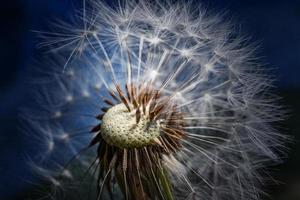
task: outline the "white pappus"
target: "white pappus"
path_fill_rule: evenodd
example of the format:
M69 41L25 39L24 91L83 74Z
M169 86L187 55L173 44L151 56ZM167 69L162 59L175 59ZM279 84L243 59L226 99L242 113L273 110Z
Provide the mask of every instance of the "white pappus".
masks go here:
M99 0L84 1L82 10L74 13L74 21L56 23L51 32L38 31L44 39L40 45L51 51L42 62L43 66L37 68L38 79L33 87L33 103L23 111L24 128L38 152L30 157L30 163L38 174L47 180L44 199L99 199L103 198L148 199L252 200L261 198L263 194L262 186L269 177L265 167L279 162L286 138L275 130L271 124L283 119L284 115L281 106L276 104L277 97L269 92L272 82L255 56L255 46L244 37L239 36L236 27L225 21L225 15L212 15L195 2L149 1L119 1L109 5Z

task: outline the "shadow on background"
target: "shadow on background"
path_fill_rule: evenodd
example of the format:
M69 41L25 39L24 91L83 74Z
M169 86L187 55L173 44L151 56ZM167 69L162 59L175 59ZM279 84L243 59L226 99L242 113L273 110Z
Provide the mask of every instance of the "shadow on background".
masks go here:
M48 21L55 16L59 18L67 18L72 11L72 3L81 2L78 0L13 0L1 2L0 7L0 68L0 128L1 132L0 139L0 200L35 199L29 183L33 176L26 165L26 157L28 147L25 141L26 136L18 130L18 107L28 100L26 93L27 88L25 83L26 71L30 66L36 45L35 36L30 30L43 30ZM300 146L298 142L300 138L300 97L300 7L300 1L269 1L253 0L249 1L229 0L217 0L213 1L204 0L204 4L216 10L228 10L242 25L242 31L252 36L256 40L262 41L261 55L266 56L262 59L270 66L277 69L273 72L277 78L278 93L283 97L283 103L289 108L290 116L283 124L283 132L294 137L294 143L289 145L289 156L283 164L275 167L273 176L280 183L266 186L272 199L277 200L300 200Z

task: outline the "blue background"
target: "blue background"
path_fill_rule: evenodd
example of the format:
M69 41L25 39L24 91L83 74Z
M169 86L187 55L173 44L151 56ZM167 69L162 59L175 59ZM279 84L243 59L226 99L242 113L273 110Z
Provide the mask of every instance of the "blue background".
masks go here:
M32 175L25 164L28 147L24 136L18 128L18 108L29 99L26 92L31 88L26 88L26 75L36 51L36 35L29 30L43 30L48 22L54 17L66 19L71 15L74 7L80 6L81 0L14 0L6 1L2 0L0 6L0 122L0 199L29 199L31 189L27 183L31 179ZM267 185L267 190L274 199L283 199L287 200L300 199L300 148L298 142L299 137L300 110L300 1L287 0L283 1L253 0L202 0L203 4L216 11L228 10L241 27L242 32L252 36L254 41L260 41L261 46L259 54L269 67L274 68L272 72L277 78L276 85L279 93L283 98L283 103L289 107L291 117L281 126L285 127L282 131L295 137L295 143L290 145L290 154L285 163L275 168L274 178L285 183L277 185Z

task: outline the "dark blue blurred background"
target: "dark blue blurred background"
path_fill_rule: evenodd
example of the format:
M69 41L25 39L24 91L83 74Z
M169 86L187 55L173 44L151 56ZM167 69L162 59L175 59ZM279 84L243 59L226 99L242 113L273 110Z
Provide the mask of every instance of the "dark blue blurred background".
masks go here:
M18 108L29 99L26 93L30 88L26 87L25 80L34 55L37 50L34 46L37 44L36 37L30 30L43 30L48 23L53 17L62 18L67 18L71 15L73 8L81 4L81 0L1 0L0 6L0 124L0 199L30 199L31 187L27 182L32 176L25 164L27 148L24 135L18 129ZM283 132L294 136L295 142L290 145L290 154L285 163L275 168L274 177L285 184L265 186L274 200L300 200L300 146L298 142L300 138L298 132L300 128L300 12L300 1L284 0L280 1L256 0L202 0L206 6L215 10L228 10L241 25L242 32L249 34L256 40L261 41L260 55L264 56L262 60L270 67L275 68L273 72L277 78L278 93L284 98L283 103L288 106L291 116L283 125Z

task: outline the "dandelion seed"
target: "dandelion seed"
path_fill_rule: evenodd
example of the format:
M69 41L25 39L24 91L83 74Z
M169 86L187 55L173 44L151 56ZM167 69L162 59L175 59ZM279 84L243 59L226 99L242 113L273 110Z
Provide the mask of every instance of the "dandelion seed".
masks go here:
M54 71L48 84L37 86L41 92L34 98L39 105L41 115L26 113L24 119L33 126L28 131L33 131L38 144L48 144L48 152L41 152L43 160L34 164L36 171L47 179L54 189L50 195L55 199L60 199L58 188L65 192L63 197L70 195L70 199L89 198L97 200L108 197L120 199L160 199L164 200L181 199L230 199L234 200L247 199L259 199L263 192L260 188L263 181L260 169L273 162L280 162L280 154L286 138L277 132L270 124L282 119L283 115L281 109L267 93L271 83L266 77L254 57L253 48L235 34L233 27L218 17L213 17L190 3L172 4L168 1L151 3L141 0L137 3L128 1L119 1L118 6L111 7L97 0L91 0L89 5L85 2L77 23L69 24L62 22L55 33L40 32L48 40L40 46L48 46L54 55L51 64L45 69ZM57 74L57 66L63 72ZM45 131L42 127L48 127L49 131Z

